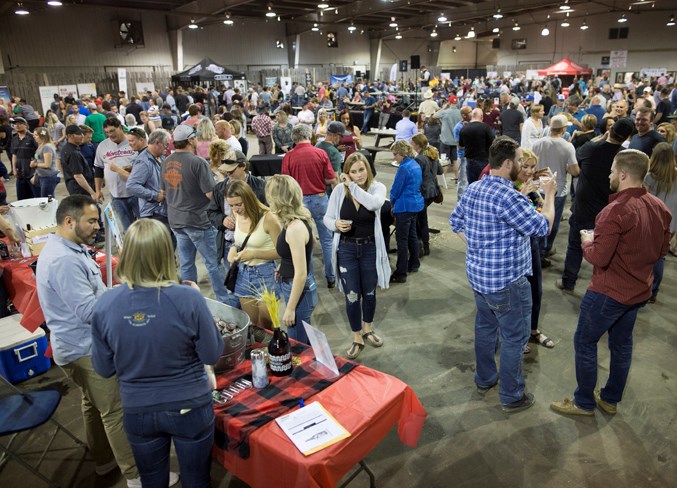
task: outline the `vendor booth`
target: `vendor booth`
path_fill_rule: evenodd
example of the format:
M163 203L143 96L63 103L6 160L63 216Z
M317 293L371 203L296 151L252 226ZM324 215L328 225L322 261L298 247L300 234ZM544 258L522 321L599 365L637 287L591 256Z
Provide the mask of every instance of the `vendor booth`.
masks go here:
M188 69L172 76L172 83L176 85L189 83L190 84L197 84L207 82L211 84L226 84L233 86L235 80L247 80L244 73L232 70L217 62L208 57L204 57L199 63Z
M549 67L542 70L538 70L538 74L542 76L569 76L592 75L592 69L581 66L573 62L568 58L563 58L561 61Z

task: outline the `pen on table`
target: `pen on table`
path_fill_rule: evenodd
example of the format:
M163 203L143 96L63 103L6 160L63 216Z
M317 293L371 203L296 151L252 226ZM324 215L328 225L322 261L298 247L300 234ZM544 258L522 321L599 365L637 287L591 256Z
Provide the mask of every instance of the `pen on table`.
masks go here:
M302 408L305 406L304 400L302 399L300 399L299 403L299 407Z

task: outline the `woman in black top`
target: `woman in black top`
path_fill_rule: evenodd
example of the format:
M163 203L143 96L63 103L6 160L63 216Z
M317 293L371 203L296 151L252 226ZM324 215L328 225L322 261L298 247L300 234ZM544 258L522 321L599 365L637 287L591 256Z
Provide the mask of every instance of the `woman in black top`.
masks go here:
M278 291L285 297L286 305L282 321L288 328L289 337L303 343L310 344L301 321L311 324L311 315L317 303L317 290L313 275L309 272L311 265L313 243L312 224L312 215L303 205L303 196L300 186L290 175L276 175L269 178L265 187L266 198L271 210L279 219L283 228L277 240L276 249L282 261L278 270Z
M422 175L421 194L423 195L425 206L417 215L416 223L417 227L417 234L422 244L423 256L430 255L430 248L427 209L434 200L437 194L439 188L436 181L437 175L443 173L439 160L439 151L429 143L425 135L419 133L412 137L411 145L417 154L416 159L422 170Z

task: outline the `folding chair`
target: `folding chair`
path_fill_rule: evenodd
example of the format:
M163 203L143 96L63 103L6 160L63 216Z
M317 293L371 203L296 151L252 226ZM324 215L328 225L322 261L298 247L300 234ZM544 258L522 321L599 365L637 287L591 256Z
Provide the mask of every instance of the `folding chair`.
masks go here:
M50 390L27 392L22 392L0 374L0 379L12 390L12 394L0 398L0 437L4 438L10 436L7 444L0 443L0 469L4 466L10 458L18 462L47 484L54 487L69 486L69 484L62 485L49 479L38 470L56 437L59 431L62 431L76 443L76 448L85 448L80 463L84 460L87 450L87 446L53 417L61 399L61 393L55 390ZM36 465L32 465L20 456L19 450L31 436L25 434L22 439L17 436L22 433L26 433L48 422L53 424L57 427L51 434L47 443Z

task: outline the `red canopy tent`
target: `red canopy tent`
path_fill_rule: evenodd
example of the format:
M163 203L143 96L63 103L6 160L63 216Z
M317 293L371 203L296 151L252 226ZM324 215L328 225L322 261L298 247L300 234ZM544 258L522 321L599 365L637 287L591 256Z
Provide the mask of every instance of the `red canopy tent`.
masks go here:
M581 66L573 62L569 58L565 58L557 63L543 70L539 70L537 74L547 76L553 75L564 76L573 76L585 74L590 76L592 73L592 69Z

